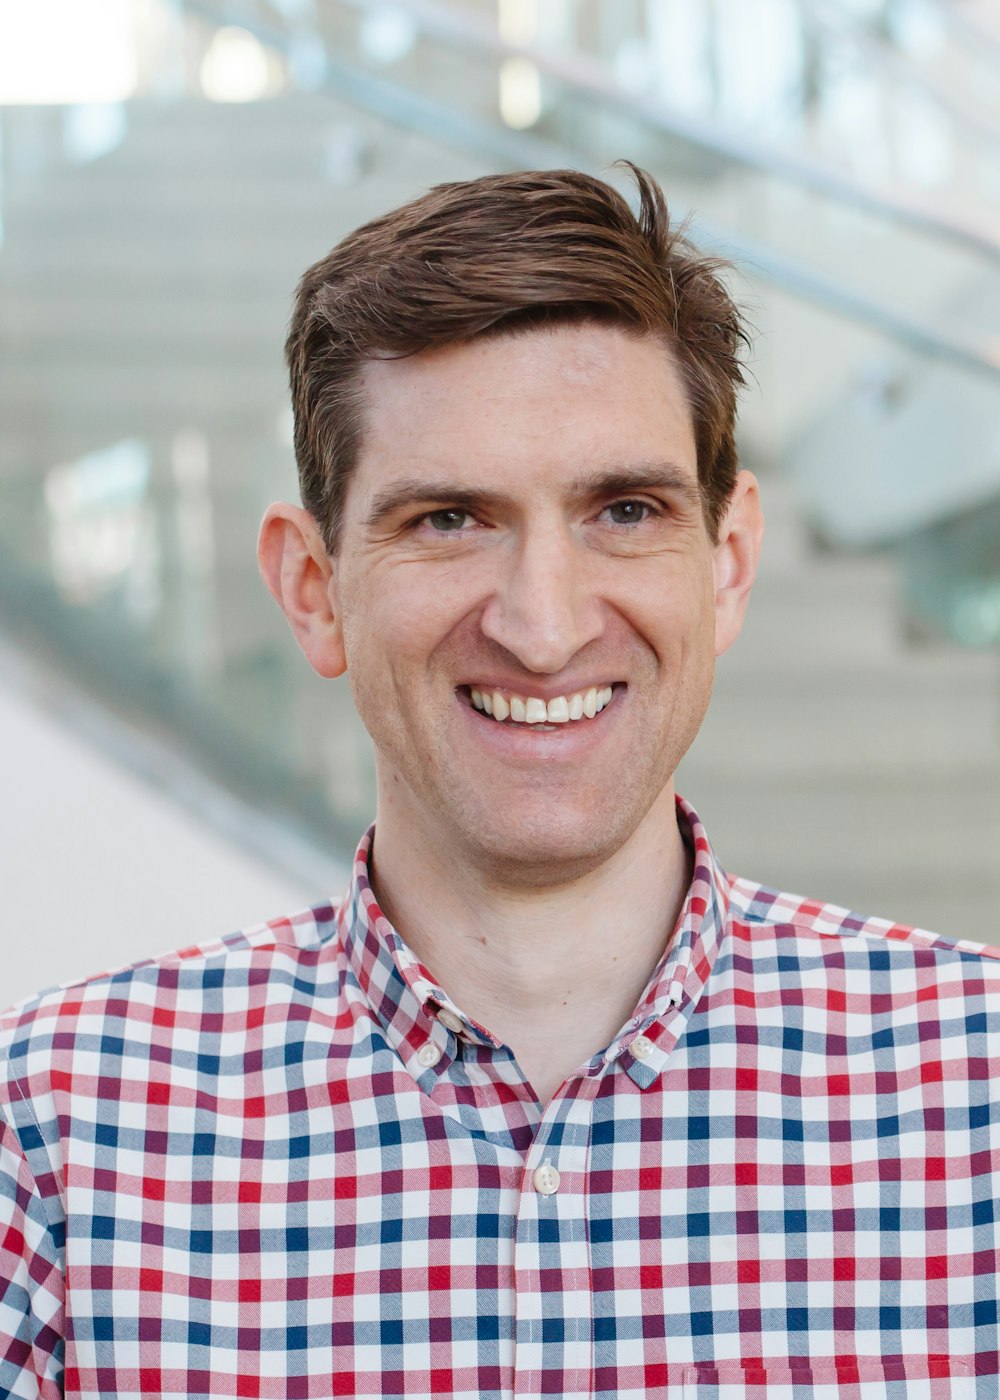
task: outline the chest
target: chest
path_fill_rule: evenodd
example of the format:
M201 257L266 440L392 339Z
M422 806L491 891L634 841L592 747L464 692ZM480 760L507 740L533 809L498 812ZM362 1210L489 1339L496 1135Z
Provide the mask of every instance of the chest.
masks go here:
M996 1252L990 1114L970 1091L896 1079L869 1098L825 1093L758 1060L749 1073L689 1062L665 1073L652 1091L622 1083L502 1131L475 1130L459 1104L443 1110L402 1076L382 1095L361 1084L293 1095L251 1117L223 1097L170 1105L134 1133L126 1126L72 1139L66 1177L69 1368L77 1393L161 1393L182 1377L187 1394L464 1396L571 1395L781 1400L975 1395L974 1368L996 1365Z

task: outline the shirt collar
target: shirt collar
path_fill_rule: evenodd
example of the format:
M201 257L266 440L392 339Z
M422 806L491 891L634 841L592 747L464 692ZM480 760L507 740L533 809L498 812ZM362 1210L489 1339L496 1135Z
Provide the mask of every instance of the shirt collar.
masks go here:
M430 1037L445 1051L448 1031L460 1026L463 1039L498 1048L503 1044L459 1009L383 914L370 884L369 862L375 829L373 825L363 836L356 850L349 889L337 915L346 954L361 991L391 1043L408 1063L415 1047Z
M645 1090L657 1079L684 1030L705 989L727 928L731 896L731 880L717 859L704 826L693 807L680 797L676 799L678 824L693 863L691 883L672 936L631 1017L601 1057L606 1063L618 1058L632 1080ZM642 1037L647 1044L640 1043L643 1054L633 1053L631 1046Z
M657 1079L702 993L716 959L728 918L731 881L716 859L706 831L692 806L677 797L677 821L692 859L693 877L672 936L628 1023L622 1027L606 1050L593 1058L591 1072L598 1073L615 1058L638 1086L645 1089ZM502 1042L458 1007L383 915L369 881L369 860L375 827L364 834L355 855L350 886L337 915L347 959L361 991L391 1044L409 1061L414 1047L429 1037L440 1041L442 1027L470 1042L501 1048ZM641 1036L635 1052L630 1049Z

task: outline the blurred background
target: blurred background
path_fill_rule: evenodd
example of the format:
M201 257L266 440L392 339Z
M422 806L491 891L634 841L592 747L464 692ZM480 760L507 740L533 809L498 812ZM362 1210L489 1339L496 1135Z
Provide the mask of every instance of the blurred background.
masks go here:
M507 169L566 164L602 173L624 156L652 169L700 244L736 261L732 285L758 331L739 438L744 462L759 474L770 524L766 558L744 638L721 664L710 718L679 776L729 868L768 883L970 940L1000 943L1000 6L997 0L100 0L0 0L0 866L0 1005L50 984L223 933L337 893L373 802L373 760L345 684L314 677L256 576L254 535L268 500L296 497L282 342L299 274L353 226L441 182Z

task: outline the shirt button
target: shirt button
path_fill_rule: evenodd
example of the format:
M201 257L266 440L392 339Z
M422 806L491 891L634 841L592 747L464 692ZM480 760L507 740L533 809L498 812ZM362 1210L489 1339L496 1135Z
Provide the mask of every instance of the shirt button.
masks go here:
M638 1035L633 1040L628 1047L632 1056L637 1059L642 1060L648 1058L655 1048L653 1042L644 1035Z
M464 1030L464 1023L459 1016L445 1008L441 1008L436 1014L440 1023L453 1033L458 1034Z
M426 1068L432 1067L438 1063L441 1058L442 1052L439 1047L432 1042L428 1041L421 1048L418 1052L417 1057L419 1064Z
M558 1190L560 1183L560 1174L549 1162L545 1162L533 1173L533 1184L536 1191L540 1194L547 1196L554 1194Z

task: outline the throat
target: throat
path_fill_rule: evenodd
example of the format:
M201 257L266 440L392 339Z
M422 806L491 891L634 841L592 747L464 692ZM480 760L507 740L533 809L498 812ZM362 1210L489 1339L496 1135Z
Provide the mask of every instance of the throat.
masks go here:
M473 865L455 859L455 841L428 841L422 824L402 821L397 804L380 802L370 874L379 907L415 955L461 1011L509 1047L539 1098L555 1093L565 1078L608 1045L629 1021L673 933L690 881L690 858L678 829L672 789L664 792L629 841L602 864L555 887L501 885Z

